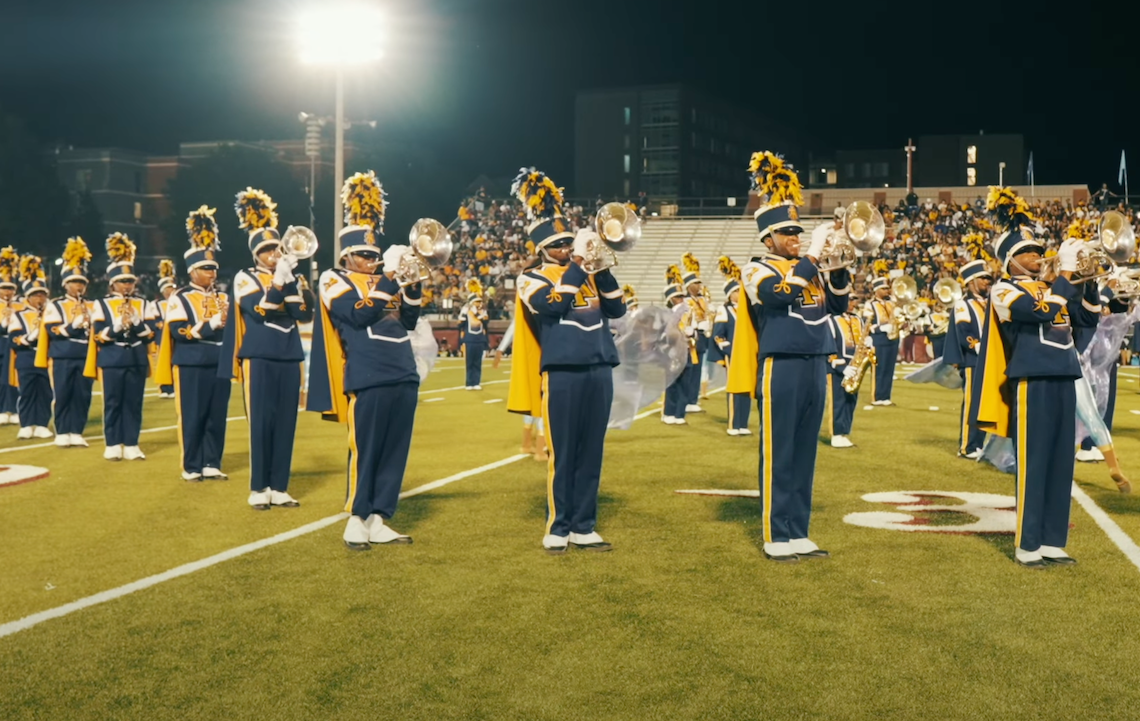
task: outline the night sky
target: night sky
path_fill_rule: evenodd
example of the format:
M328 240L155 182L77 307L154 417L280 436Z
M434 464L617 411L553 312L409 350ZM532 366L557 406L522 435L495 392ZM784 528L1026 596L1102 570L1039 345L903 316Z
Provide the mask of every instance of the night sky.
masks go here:
M573 192L573 100L576 89L682 81L798 127L817 140L816 150L901 147L909 135L967 132L1022 132L1034 154L1037 182L1115 183L1122 147L1140 164L1140 144L1135 138L1140 52L1133 49L1140 2L1067 4L1064 12L1029 10L1039 3L835 3L799 3L621 0L548 3L507 0L383 0L391 25L384 62L349 79L347 115L380 122L378 132L386 142L424 145L442 154L466 176L511 174L521 165L537 164ZM297 63L292 20L302 0L182 0L99 2L6 0L0 8L0 110L22 117L43 141L83 146L117 146L173 154L179 141L301 137L298 110L332 113L332 75Z

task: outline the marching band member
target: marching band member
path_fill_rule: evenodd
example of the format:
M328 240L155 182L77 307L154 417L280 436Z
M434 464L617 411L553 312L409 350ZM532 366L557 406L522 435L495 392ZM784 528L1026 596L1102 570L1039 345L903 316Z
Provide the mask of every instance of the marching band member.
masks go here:
M550 451L547 493L548 514L542 545L549 554L564 554L569 546L592 551L609 551L613 547L596 532L597 501L605 437L613 399L613 368L619 361L608 319L624 316L626 309L621 288L608 268L589 275L581 266L590 242L601 243L590 229L575 234L562 214L562 190L540 171L523 168L511 190L524 203L531 223L526 231L544 262L519 276L515 317L525 319L516 328L516 351L512 365L509 411L525 412L541 401Z
M549 458L545 439L544 426L542 417L528 414L524 414L523 423L523 436L521 452L525 454L532 454L535 460L546 462ZM493 367L497 369L504 353L511 349L514 339L517 318L512 318L511 322L505 332L495 352Z
M696 359L696 351L697 347L695 317L690 306L685 299L682 277L678 265L670 265L666 271L666 286L663 292L666 307L672 310L682 333L688 340L689 350L689 362L675 381L666 388L664 403L662 409L662 423L681 425L688 423L685 419L688 403L689 380L694 368L699 369Z
M894 405L891 399L894 374L899 352L900 329L897 324L896 304L891 297L890 279L886 277L878 277L873 280L872 287L874 296L866 305L863 312L864 320L868 327L868 336L865 342L871 344L875 352L874 373L872 377L873 405L884 406Z
M40 257L26 255L20 258L19 270L22 283L23 302L18 304L8 322L8 330L14 356L13 371L17 375L19 389L18 412L20 427L16 439L51 438L53 434L47 427L51 417L52 391L48 370L36 366L37 345L42 329L42 320L48 297L48 291Z
M962 297L952 309L950 327L944 358L945 362L957 366L963 382L963 399L960 414L958 457L974 460L980 458L986 432L978 428L972 410L972 388L984 324L986 304L993 278L987 260L980 257L961 266L960 275L965 291ZM979 235L975 241L979 253L982 248Z
M931 347L932 359L943 357L945 350L945 343L949 330L950 310L941 301L936 301L934 308L929 317L930 324L928 337Z
M214 284L217 275L218 227L214 217L215 209L202 206L188 215L186 225L191 247L184 255L190 284L171 293L166 302L165 322L162 330L160 354L156 369L156 382L161 385L174 385L178 424L181 476L184 481L198 482L204 479L227 479L221 468L226 432L226 419L230 394L230 379L218 379L219 355L228 315L228 308L224 298L220 299Z
M107 271L110 295L94 302L91 313L92 331L84 374L90 378L101 377L103 387L105 452L103 457L108 460L146 460L137 443L141 428L144 390L149 368L148 347L156 337L153 325L157 320L157 311L152 304L134 296L137 280L133 270L137 246L123 233L114 233L107 238L106 248L110 262Z
M724 289L726 303L717 310L712 334L714 343L722 356L721 364L730 372L732 363L733 343L739 305L741 272L739 266L727 256L721 256L718 265L720 271L726 278ZM748 425L751 402L751 395L747 393L726 393L728 412L728 425L727 434L731 436L752 435Z
M349 456L347 512L351 513L343 537L350 550L370 550L370 544L410 544L412 539L385 524L394 515L410 447L420 380L409 336L420 315L422 288L418 282L401 287L395 274L408 247L394 244L381 254L380 247L386 203L382 188L372 171L348 178L342 190L347 226L341 231L341 267L325 271L320 278L320 320L315 321L308 409L348 424ZM376 274L382 261L383 273Z
M685 253L681 261L685 271L682 277L682 285L685 295L685 301L689 308L694 327L692 336L694 353L690 355L691 367L686 369L684 374L686 386L685 399L686 404L685 413L699 413L704 411L699 404L699 399L707 395L708 372L704 364L705 358L708 351L714 315L709 306L709 299L705 296L707 292L699 277L700 267L698 259L691 253Z
M170 297L178 287L174 262L168 258L159 261L158 271L159 275L158 288L161 298L156 304L159 316L155 324L156 336L156 341L161 345L162 337L162 331L165 325L168 301ZM159 397L174 399L175 395L173 384L159 384Z
M760 495L765 557L778 562L796 562L801 559L829 556L808 538L816 450L826 399L827 359L835 349L827 324L828 313L842 313L846 306L851 274L845 269L832 271L825 283L816 265L827 240L823 234L813 238L806 254L800 256L799 235L802 231L797 208L803 201L798 175L777 154L754 152L750 166L755 191L767 197L754 216L767 253L742 267L742 285L746 294L746 311L738 314L728 392L754 392L761 412L760 457Z
M62 282L65 292L64 296L50 301L44 310L43 325L37 348L36 367L49 369L54 393L55 444L60 447L85 447L89 445L82 435L88 418L92 397L93 379L85 377L84 371L90 338L91 312L93 303L83 297L88 286L87 265L92 256L85 242L79 236L68 239L62 258Z
M854 377L858 371L853 365L858 347L864 343L863 323L857 312L857 299L852 297L849 301L847 312L829 317L829 324L837 353L829 360L830 369L827 377L828 395L830 400L829 433L831 446L837 448L847 448L855 446L849 438L858 397L858 389L853 393L847 391L843 384L844 380Z
M230 318L226 326L223 348L218 360L217 375L228 383L235 378L242 384L250 436L250 493L247 503L255 510L268 510L273 507L295 508L301 505L288 492L302 381L301 367L305 356L298 323L310 317L299 278L292 273L298 260L290 255L283 255L274 202L261 190L248 188L237 194L235 208L241 228L248 231L248 247L255 265L236 273L228 303Z
M16 299L19 277L19 255L10 245L0 250L0 425L18 425L17 403L18 399L18 383L10 384L10 376L15 376L11 361L12 352L8 330L9 322L18 304Z
M464 346L466 362L466 390L482 390L481 381L483 357L488 348L488 315L483 304L483 288L479 280L474 278L467 281L468 300L461 312L460 331L460 344Z
M1015 561L1026 568L1041 569L1047 564L1070 565L1076 562L1064 550L1067 540L1073 478L1076 395L1074 380L1082 375L1072 333L1069 305L1082 294L1070 281L1076 267L1081 240L1067 239L1058 250L1059 276L1051 283L1036 278L1041 270L1044 247L1032 234L1029 204L1010 189L991 187L986 206L995 216L995 225L1005 230L993 244L1005 276L993 286L978 362L979 374L974 380L978 427L1012 439L1016 461L1017 519Z

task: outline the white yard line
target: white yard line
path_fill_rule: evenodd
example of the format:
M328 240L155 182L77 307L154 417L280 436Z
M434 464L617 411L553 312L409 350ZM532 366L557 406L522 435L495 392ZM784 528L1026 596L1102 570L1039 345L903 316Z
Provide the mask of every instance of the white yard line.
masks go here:
M0 453L6 453L55 446L54 441L50 442L26 445L0 449ZM152 433L173 430L177 430L177 425L171 425L140 430L140 434ZM88 441L103 440L106 436L101 435L97 436L84 436ZM230 422L240 420L244 420L246 416L239 416L237 417L228 417L225 421Z
M198 561L185 564L161 573L83 598L70 603L27 616L21 619L0 625L0 638L26 630L51 619L59 618L95 605L101 604L185 575L204 569L258 550L320 530L347 518L347 513L339 513L274 536L230 549ZM421 494L463 479L531 457L529 454L519 454L416 487L400 494L401 499Z
M1098 505L1074 482L1072 488L1072 496L1091 517L1128 559L1140 570L1140 548L1133 539L1124 532L1116 522L1112 520L1104 510Z
M456 386L447 388L428 390L419 392L420 395L439 393L458 390L465 390L466 386ZM485 381L482 385L509 383L509 380L496 380L494 381Z

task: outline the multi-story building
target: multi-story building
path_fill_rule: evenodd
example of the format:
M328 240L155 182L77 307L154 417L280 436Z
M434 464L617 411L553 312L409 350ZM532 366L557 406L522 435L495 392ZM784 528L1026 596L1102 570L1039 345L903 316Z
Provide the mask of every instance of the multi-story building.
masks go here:
M739 108L682 85L662 85L581 91L576 98L575 123L575 182L569 191L571 196L626 200L644 192L651 200L669 202L684 198L739 198L748 195L747 165L752 151L767 149L778 151L794 162L799 156L799 147L790 133Z

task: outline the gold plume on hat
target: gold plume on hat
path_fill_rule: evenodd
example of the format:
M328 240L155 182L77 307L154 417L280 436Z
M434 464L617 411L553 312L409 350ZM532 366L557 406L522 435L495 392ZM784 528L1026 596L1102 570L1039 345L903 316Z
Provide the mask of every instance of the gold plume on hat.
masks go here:
M766 205L775 206L790 202L796 205L803 205L802 185L796 172L778 155L769 151L752 153L748 171L752 174L752 188L758 193L767 197Z
M172 259L163 259L159 261L158 272L160 278L173 278L175 275L175 265Z
M721 255L718 261L718 270L726 279L739 281L741 278L741 271L739 266L727 255Z
M275 211L276 204L265 191L248 187L243 191L239 192L236 197L235 208L239 221L239 228L251 231L267 228L277 228L278 219Z
M126 263L130 264L134 262L137 248L134 242L130 240L128 236L122 233L117 232L112 234L107 238L105 246L109 258L112 263Z
M683 281L679 267L674 264L667 267L665 275L666 283L680 286Z
M218 238L218 226L214 215L217 210L203 205L198 209L191 212L186 220L186 228L192 245L196 250L218 249L219 245Z
M483 295L483 287L480 281L475 278L467 280L466 288L469 294L478 295Z
M623 299L627 301L631 299L636 297L636 293L634 287L631 285L627 284L622 287Z
M42 265L42 259L34 255L28 254L21 257L19 261L19 274L22 281L27 282L38 280L42 280L46 277Z
M85 241L79 236L68 238L62 257L64 267L69 268L79 268L91 261L92 255Z
M694 254L690 252L686 252L682 258L682 263L685 270L687 272L699 274L700 270L700 262Z
M370 170L366 172L359 172L346 180L342 188L341 195L344 208L344 221L347 225L364 226L370 227L375 231L382 233L387 204L386 194L374 171Z
M0 249L0 281L11 283L18 279L20 256L11 245Z

